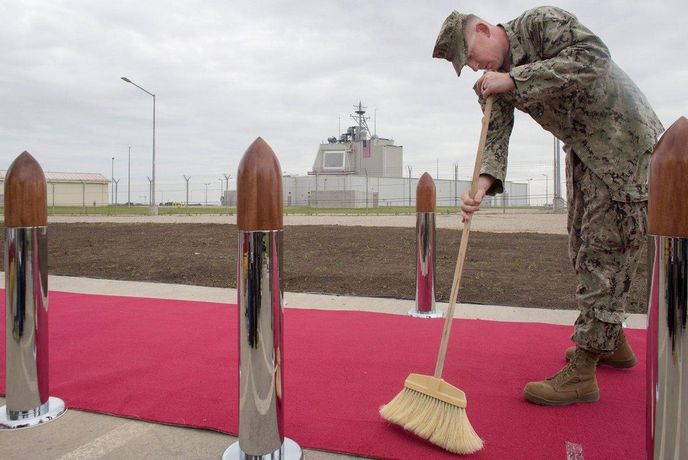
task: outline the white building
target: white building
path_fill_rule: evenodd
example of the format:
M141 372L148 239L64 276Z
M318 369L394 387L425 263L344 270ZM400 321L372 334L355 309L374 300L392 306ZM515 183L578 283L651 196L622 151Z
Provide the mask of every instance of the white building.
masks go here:
M380 206L415 206L415 193L419 178L403 177L403 147L395 145L393 140L382 138L370 133L366 120L364 106L359 102L352 118L357 122L338 138L330 137L327 143L320 143L312 169L307 176L284 175L283 180L283 194L284 206L306 206L314 208L372 208ZM529 206L528 184L504 181L504 194L485 198L484 206ZM470 186L470 181L433 178L436 188L437 206L459 206L462 192ZM229 206L236 206L236 191L226 191L224 201Z
M311 174L356 175L374 177L402 177L403 159L403 147L394 145L394 140L373 137L369 139L340 141L320 145ZM358 127L350 127L350 131Z
M110 181L100 173L52 172L44 172L47 184L47 194L48 206L104 206L108 205L109 197L109 192L108 188ZM4 182L7 171L0 171L0 201L4 206Z
M357 124L348 128L346 132L341 134L339 138L330 137L327 143L322 143L318 150L311 174L354 175L373 177L403 177L403 147L394 145L394 140L382 138L370 133L365 116L365 107L359 102L354 115L350 115Z
M283 176L283 198L285 206L309 206L315 208L363 208L367 207L388 206L415 206L415 196L418 178L398 177L377 177L353 175L313 174L307 176ZM528 206L528 184L508 181L504 181L504 194L485 198L484 205L501 207ZM437 206L458 206L462 192L470 186L470 180L433 179L436 188ZM230 192L230 206L235 204L234 192Z
M365 108L360 101L351 117L356 123L338 138L330 137L327 143L320 144L312 169L307 176L287 176L283 177L284 201L285 206L308 206L318 208L359 208L383 206L415 206L415 194L418 178L403 177L403 147L394 145L394 140L379 137L368 128ZM491 206L526 206L528 201L528 185L508 181L504 183L505 193L497 197L486 197L485 205ZM470 181L458 180L441 180L434 178L438 206L458 206L461 194L470 186Z

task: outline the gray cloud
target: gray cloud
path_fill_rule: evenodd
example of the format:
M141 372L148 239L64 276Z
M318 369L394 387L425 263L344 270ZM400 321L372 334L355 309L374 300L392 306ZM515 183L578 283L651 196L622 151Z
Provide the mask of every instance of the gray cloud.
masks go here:
M301 175L311 168L318 144L350 124L349 113L359 100L363 102L379 135L392 138L404 148L405 162L417 173L427 170L446 178L453 176L453 164L458 161L461 176L470 176L482 117L470 86L478 76L468 71L458 80L447 63L431 59L430 54L440 24L457 3L445 1L423 2L340 1L260 2L189 1L174 5L156 0L147 2L41 1L6 2L0 9L6 20L0 38L5 45L0 76L0 168L5 168L20 151L30 150L48 171L100 172L109 177L112 155L116 157L115 177L126 177L127 146L132 146L132 181L144 190L151 159L152 97L119 80L123 75L157 95L156 157L159 188L183 189L183 174L192 175L195 183L210 182L219 189L217 178L226 173L234 174L242 153L255 137L262 136L275 150L285 171ZM617 61L644 91L667 127L684 112L688 102L684 45L688 37L684 25L688 9L682 0L649 3L629 1L585 1L559 2L605 40ZM533 179L533 193L544 193L544 173L551 177L552 137L523 115L518 115L512 139L509 178L516 180ZM461 7L494 22L507 21L533 5L529 1L461 1Z

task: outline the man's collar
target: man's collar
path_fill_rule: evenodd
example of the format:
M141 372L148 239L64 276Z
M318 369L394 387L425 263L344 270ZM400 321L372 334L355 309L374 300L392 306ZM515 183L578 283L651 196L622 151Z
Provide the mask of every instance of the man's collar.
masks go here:
M513 30L511 26L507 23L508 24L498 24L498 26L503 28L507 35L509 43L510 51L511 65L512 67L517 66L524 62L526 58L526 53L523 47L519 38Z

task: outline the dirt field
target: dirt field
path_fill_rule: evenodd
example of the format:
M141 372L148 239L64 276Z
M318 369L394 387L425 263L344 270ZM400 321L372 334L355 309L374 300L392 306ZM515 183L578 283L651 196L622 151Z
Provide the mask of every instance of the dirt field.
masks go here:
M112 279L166 282L221 287L234 287L236 275L237 228L233 224L82 223L51 223L49 229L49 270L50 274ZM291 291L413 299L415 294L415 228L324 225L288 225L284 231L284 291ZM559 234L521 233L495 233L474 230L471 234L459 301L464 302L546 308L576 309L574 295L576 281L566 254L567 236ZM448 301L460 234L455 230L437 228L436 288L438 301ZM646 313L646 265L644 258L632 290L628 313ZM4 232L0 232L0 240L4 245Z

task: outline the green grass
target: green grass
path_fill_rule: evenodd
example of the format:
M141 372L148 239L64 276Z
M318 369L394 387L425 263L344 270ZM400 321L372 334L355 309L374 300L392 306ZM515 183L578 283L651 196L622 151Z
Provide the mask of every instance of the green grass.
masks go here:
M366 212L366 208L323 208L317 209L304 206L288 206L283 209L284 215L410 215L415 214L415 207L401 206L380 206L376 208L369 208ZM125 216L148 215L149 211L148 206L129 206L120 205L116 206L83 207L79 206L48 206L48 215L98 215L113 216L120 215ZM236 215L236 207L204 206L159 206L158 215L200 215L204 214L219 215ZM436 214L457 214L457 208L453 206L437 206ZM507 207L508 211L521 210L527 210L538 211L544 208L535 206L533 207ZM503 207L491 207L485 206L483 210L502 211ZM0 207L0 213L4 213L4 209Z
M135 215L149 215L149 210L148 206L127 206L123 205L111 206L90 207L72 206L48 206L48 215L124 215L128 216ZM158 215L182 215L187 214L191 215L200 214L235 214L236 209L216 206L191 206L187 207L183 206L158 206Z
M299 207L293 206L284 208L284 215L303 215L371 215L406 215L415 214L415 205L411 207L405 206L381 206L374 208L368 208L368 211L364 208L321 208ZM452 206L445 206L443 207L437 207L436 214L454 214L458 211Z

